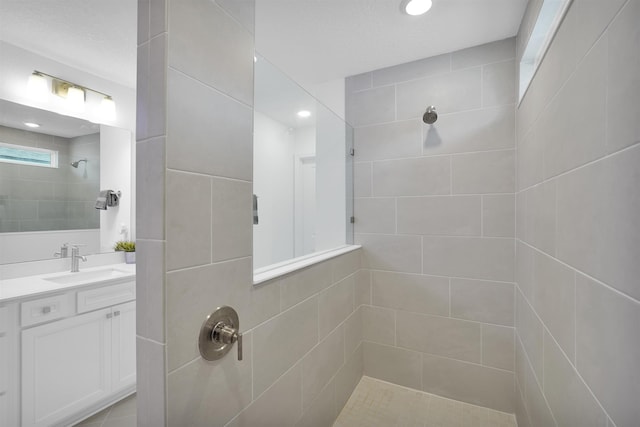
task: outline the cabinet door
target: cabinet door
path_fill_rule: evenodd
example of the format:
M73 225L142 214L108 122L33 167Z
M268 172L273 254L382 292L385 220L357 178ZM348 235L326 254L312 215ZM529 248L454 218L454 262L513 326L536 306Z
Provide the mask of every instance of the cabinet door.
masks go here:
M112 330L112 391L116 392L135 384L136 378L136 303L133 301L128 303L117 305L112 308L113 315Z
M105 397L110 393L111 385L111 308L65 319L22 331L22 426L49 426L81 410Z

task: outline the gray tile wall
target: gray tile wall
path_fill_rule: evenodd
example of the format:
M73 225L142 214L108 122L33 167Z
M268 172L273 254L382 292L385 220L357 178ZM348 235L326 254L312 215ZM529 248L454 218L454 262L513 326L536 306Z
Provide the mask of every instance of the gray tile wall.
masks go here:
M402 385L509 412L515 411L514 375L515 181L515 39L508 39L464 50L391 67L347 78L346 117L355 127L355 221L356 242L363 245L362 282L370 281L371 292L362 308L365 374ZM421 118L428 105L435 105L440 115L434 126L424 125Z
M603 2L575 0L572 4L542 63L517 111L517 141L516 368L516 414L520 426L575 426L626 427L637 426L640 419L640 368L640 336L636 330L640 319L640 229L637 223L640 215L640 81L637 77L640 73L640 0L618 0ZM517 41L519 54L524 49L541 1L530 2Z
M137 168L138 202L137 338L138 342L138 425L154 427L196 425L219 426L295 425L324 426L332 423L362 376L363 365L361 304L370 302L370 276L362 272L360 251L349 253L256 287L252 286L252 189L253 11L229 1L183 0L139 0ZM229 305L237 309L244 338L244 360L236 361L235 349L220 361L208 362L199 357L197 338L202 321L218 306Z
M95 229L100 227L100 212L95 209L95 201L100 189L100 142L99 133L73 138L66 138L3 126L0 126L0 142L14 145L52 150L58 152L58 168L53 168L6 163L0 162L0 232L19 232L82 229ZM85 157L89 162L83 163L75 170L69 163Z

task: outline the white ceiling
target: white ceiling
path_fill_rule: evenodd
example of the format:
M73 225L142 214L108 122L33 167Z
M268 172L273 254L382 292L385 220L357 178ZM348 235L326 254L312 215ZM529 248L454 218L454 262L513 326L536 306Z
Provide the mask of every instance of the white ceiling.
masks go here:
M415 18L400 12L400 0L256 0L256 50L305 86L428 57L514 36L517 32L528 0L433 0L433 6L427 14Z
M433 0L433 9L421 17L411 17L400 12L400 0L256 0L256 45L259 52L302 84L314 84L509 37L516 34L527 0ZM135 87L137 0L0 0L0 39L129 87Z

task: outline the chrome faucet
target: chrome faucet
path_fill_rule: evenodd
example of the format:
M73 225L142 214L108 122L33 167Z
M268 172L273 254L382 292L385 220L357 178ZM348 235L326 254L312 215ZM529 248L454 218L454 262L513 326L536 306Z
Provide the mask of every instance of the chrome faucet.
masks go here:
M68 243L64 243L61 247L59 252L54 253L54 257L59 258L67 258L68 256L68 251L69 245Z
M79 272L79 260L86 262L87 260L86 256L82 256L79 252L80 250L79 246L75 245L73 247L72 245L71 258L71 272Z

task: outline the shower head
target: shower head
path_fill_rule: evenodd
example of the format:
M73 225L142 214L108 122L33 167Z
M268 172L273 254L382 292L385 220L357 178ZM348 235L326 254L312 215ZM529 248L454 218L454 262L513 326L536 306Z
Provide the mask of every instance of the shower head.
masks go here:
M423 119L424 123L429 124L431 125L437 121L438 115L434 106L429 106L423 116Z
M75 168L78 168L80 162L87 162L87 159L81 159L77 161L71 163L71 166Z

